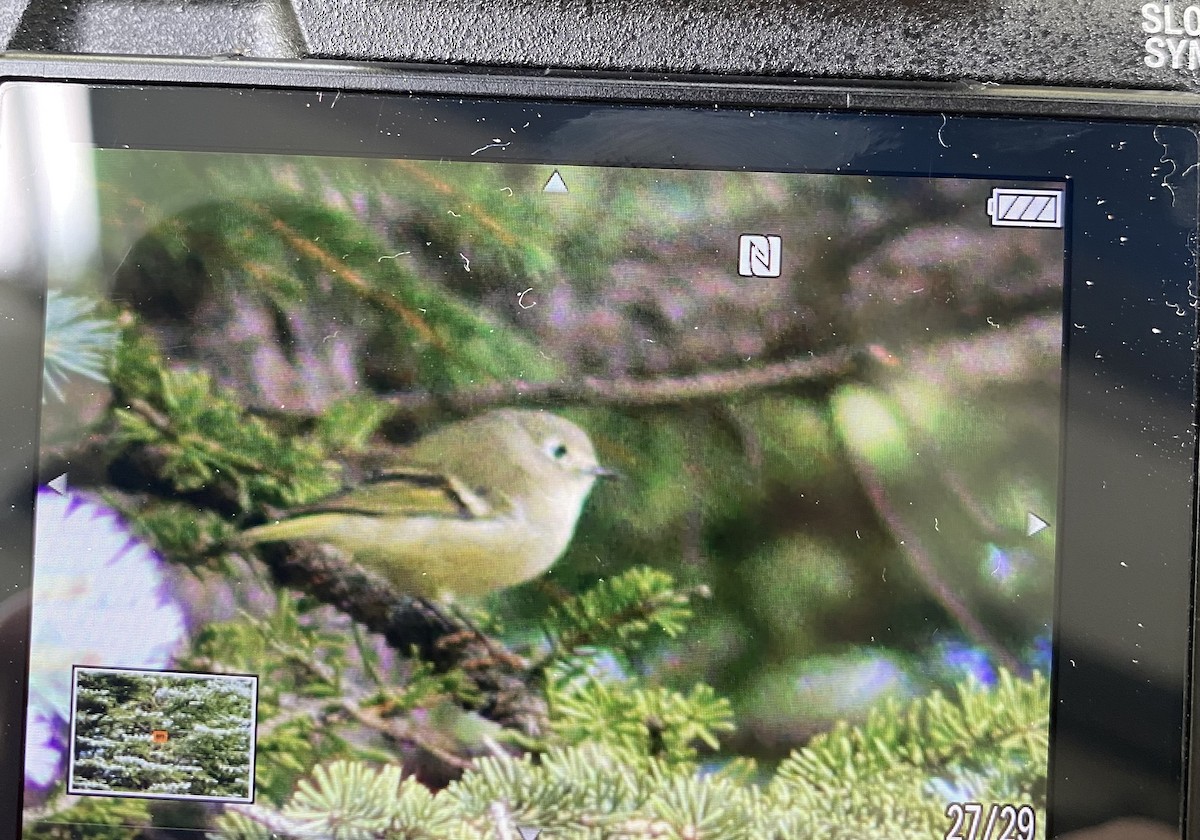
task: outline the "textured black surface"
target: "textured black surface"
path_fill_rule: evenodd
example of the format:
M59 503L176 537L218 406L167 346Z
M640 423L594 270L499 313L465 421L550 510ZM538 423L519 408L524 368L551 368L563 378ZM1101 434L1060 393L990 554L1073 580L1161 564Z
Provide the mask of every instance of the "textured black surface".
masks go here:
M9 50L146 55L203 56L235 54L272 58L326 57L521 67L541 67L865 79L970 80L1015 83L1200 90L1197 74L1189 70L1151 69L1144 63L1145 34L1138 0L978 0L970 3L947 0L819 0L759 0L752 4L720 0L276 0L0 0L0 46Z

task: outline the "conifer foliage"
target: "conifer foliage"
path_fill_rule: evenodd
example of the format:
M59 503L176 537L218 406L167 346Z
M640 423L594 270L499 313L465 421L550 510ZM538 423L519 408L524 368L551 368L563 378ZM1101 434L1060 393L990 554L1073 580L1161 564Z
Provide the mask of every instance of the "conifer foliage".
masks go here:
M1022 682L1005 673L997 689L965 685L954 698L935 695L909 706L880 709L861 727L842 726L791 755L767 784L750 783L754 768L737 764L713 771L669 755L651 755L644 745L582 736L535 756L484 758L460 779L436 794L397 769L339 760L320 767L279 810L257 806L232 809L221 821L220 837L266 839L273 833L300 837L484 840L516 836L517 825L539 826L553 840L718 840L782 840L888 838L923 840L945 833L947 794L972 801L1044 804L1044 789L1037 770L1046 753L1046 682L1040 678ZM632 704L622 711L611 709L597 724L626 730L640 726ZM682 735L689 725L670 725L670 737Z

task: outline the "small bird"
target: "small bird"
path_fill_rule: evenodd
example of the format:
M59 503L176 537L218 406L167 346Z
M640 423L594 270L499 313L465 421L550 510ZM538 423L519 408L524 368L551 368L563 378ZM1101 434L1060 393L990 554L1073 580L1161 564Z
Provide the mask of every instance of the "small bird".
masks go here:
M563 554L571 540L584 503L597 478L616 474L600 465L588 434L572 422L544 410L501 409L441 427L420 439L407 451L403 465L387 469L360 486L291 512L281 520L248 529L242 535L247 544L304 539L329 544L345 551L403 591L420 597L479 596L525 582L543 573Z

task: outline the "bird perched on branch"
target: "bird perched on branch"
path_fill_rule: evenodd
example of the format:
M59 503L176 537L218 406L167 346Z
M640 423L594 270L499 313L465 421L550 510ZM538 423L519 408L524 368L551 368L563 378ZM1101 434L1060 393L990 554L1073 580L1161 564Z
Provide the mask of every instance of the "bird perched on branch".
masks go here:
M588 434L572 422L546 411L502 409L441 427L420 439L407 451L403 464L383 471L362 485L289 513L285 518L244 531L243 540L250 544L278 541L307 540L330 544L346 552L403 591L417 596L482 595L527 581L546 571L567 550L585 501L598 477L615 475L600 465Z

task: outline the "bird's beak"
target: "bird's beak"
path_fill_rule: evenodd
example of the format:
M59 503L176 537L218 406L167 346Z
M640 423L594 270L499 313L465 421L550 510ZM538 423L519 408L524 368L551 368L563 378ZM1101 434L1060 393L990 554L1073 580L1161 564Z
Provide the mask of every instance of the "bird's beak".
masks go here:
M620 479L624 477L620 472L600 465L596 465L588 470L587 473L597 478L612 479Z

